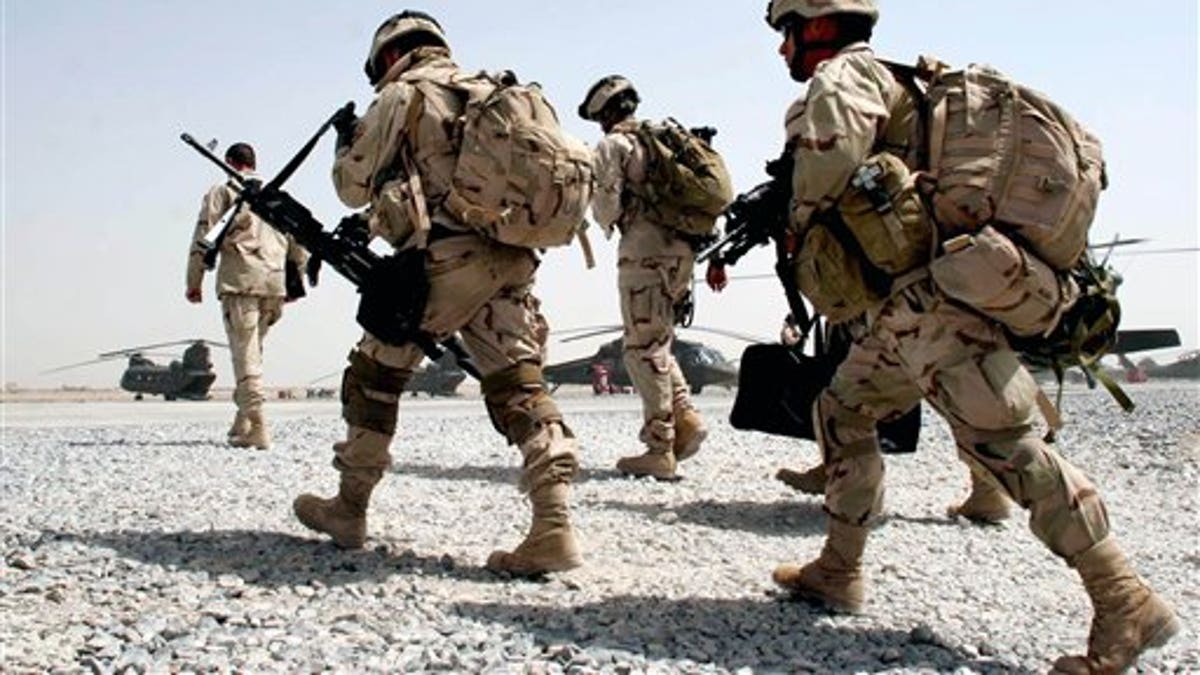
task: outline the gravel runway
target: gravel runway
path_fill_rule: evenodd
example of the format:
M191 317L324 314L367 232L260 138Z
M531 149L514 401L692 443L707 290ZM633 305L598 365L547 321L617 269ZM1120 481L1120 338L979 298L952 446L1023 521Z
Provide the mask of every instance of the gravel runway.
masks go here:
M928 413L919 453L888 459L887 515L869 540L866 559L869 588L865 615L836 617L775 596L769 573L777 563L814 558L824 538L820 501L800 496L770 478L777 468L814 462L815 445L732 430L726 420L733 397L718 391L697 398L714 431L701 453L682 467L687 479L671 484L625 479L611 470L618 457L636 452L640 413L636 397L562 396L559 403L581 442L583 471L573 492L574 516L587 559L585 567L538 581L502 579L482 569L490 550L515 546L529 524L528 506L516 489L520 458L492 429L479 399L404 400L393 471L375 492L366 550L344 553L298 525L289 509L299 491L333 492L330 444L344 431L336 401L268 403L276 446L267 452L230 449L222 443L232 408L228 402L48 404L5 403L0 481L0 672L527 672L534 673L748 672L1044 673L1059 654L1084 648L1091 609L1076 576L1030 535L1021 516L1000 527L983 528L947 519L944 507L964 493L967 479L944 424ZM1124 416L1104 392L1068 389L1059 447L1100 485L1116 533L1140 572L1177 608L1186 630L1165 648L1142 659L1143 672L1200 672L1200 600L1200 388L1151 384L1129 387L1140 409Z

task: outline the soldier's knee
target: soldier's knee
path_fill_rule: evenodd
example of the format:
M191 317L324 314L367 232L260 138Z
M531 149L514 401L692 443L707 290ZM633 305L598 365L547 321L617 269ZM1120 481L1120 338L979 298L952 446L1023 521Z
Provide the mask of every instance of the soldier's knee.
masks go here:
M522 445L547 425L554 423L562 424L562 415L545 388L541 366L530 362L520 362L510 367L485 376L481 382L481 388L490 417L496 430L505 436L511 444Z
M411 370L388 367L368 357L358 350L352 350L348 357L349 365L344 371L341 392L343 408L343 417L349 424L385 434L394 434L398 417L398 400L412 374Z
M817 439L823 449L827 462L879 452L876 430L876 421L871 417L855 411L842 404L829 389L825 389L818 397L813 408L813 418Z

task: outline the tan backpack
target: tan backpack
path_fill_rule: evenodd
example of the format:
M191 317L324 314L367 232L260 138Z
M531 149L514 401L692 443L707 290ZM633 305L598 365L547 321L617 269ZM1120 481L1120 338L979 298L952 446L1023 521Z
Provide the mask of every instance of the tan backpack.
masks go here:
M989 223L1026 246L1055 270L1069 271L1084 253L1099 194L1106 184L1100 141L1055 103L1041 93L1017 83L990 66L973 64L962 70L949 70L936 60L923 57L915 68L883 61L912 92L918 81L924 84L923 102L928 137L927 170L937 183L931 197L932 211L945 239L976 232Z
M510 71L497 75L480 73L446 82L423 81L417 84L418 93L425 86L449 87L465 96L460 149L445 206L467 226L501 243L528 248L545 248L568 245L583 225L593 185L590 148L562 130L556 113L536 83L520 84ZM414 106L419 105L421 95L414 97Z

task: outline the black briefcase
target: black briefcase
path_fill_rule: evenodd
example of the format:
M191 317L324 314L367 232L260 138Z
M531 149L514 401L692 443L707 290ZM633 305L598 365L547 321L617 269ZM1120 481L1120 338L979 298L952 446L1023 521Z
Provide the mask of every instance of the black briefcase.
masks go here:
M814 357L782 344L756 344L745 348L740 362L737 394L730 416L730 423L735 428L810 440L816 440L812 420L812 408L817 397L830 381L843 355L820 354ZM921 425L921 405L917 406L897 419L882 423L878 427L882 452L892 454L915 452Z

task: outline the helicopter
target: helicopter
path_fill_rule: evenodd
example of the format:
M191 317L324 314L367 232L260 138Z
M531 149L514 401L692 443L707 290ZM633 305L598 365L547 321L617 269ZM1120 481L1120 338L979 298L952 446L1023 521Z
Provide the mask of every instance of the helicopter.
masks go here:
M431 397L444 396L458 396L457 388L467 378L467 374L458 364L453 352L447 351L436 361L425 360L424 365L414 370L413 374L405 386L405 391L414 397L423 392ZM309 382L307 398L332 398L336 392L332 389L316 388L311 386L342 374L344 370L337 370Z
M543 368L543 377L553 390L564 384L580 384L592 386L594 393L601 394L628 391L633 387L623 360L623 338L617 338L601 345L593 355L548 365ZM677 335L672 342L672 352L689 385L691 393L699 395L706 386L722 386L731 390L738 382L738 365L719 351L701 342L681 339ZM619 325L562 330L566 333L584 331L580 335L564 338L563 343L623 330ZM716 329L691 327L690 330L706 331L752 342L760 342L758 338Z
M96 359L52 369L42 373L48 374L120 358L128 358L128 364L119 382L120 388L135 394L135 400L142 400L146 394L163 396L165 400L206 400L209 396L208 392L216 378L212 363L210 345L229 349L226 344L204 339L187 339L128 348L101 353ZM159 365L150 358L151 350L188 344L180 359L172 359L168 365Z

